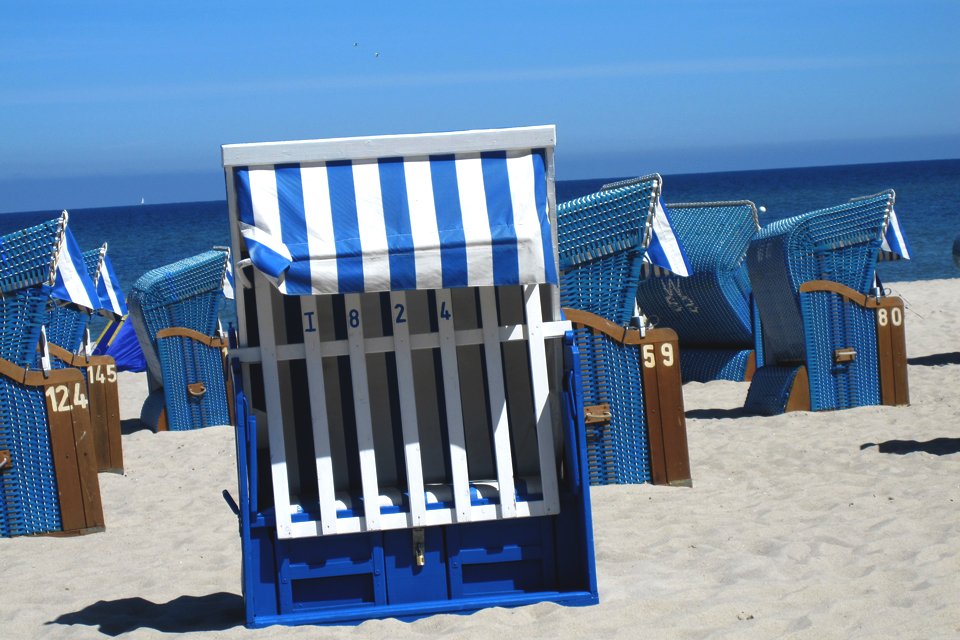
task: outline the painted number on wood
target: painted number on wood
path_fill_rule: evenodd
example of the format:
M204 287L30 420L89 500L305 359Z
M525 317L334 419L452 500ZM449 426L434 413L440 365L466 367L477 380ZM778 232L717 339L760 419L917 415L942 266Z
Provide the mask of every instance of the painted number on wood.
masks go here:
M396 312L395 324L402 324L407 322L407 320L404 316L405 308L403 304L395 304L394 307L397 313Z
M46 396L50 399L50 403L53 411L59 413L72 411L74 407L79 407L85 410L88 406L87 397L83 391L81 383L74 383L72 403L70 389L67 385L59 385L47 387L45 391Z
M654 368L657 366L655 345L651 344L644 344L641 349L643 364L644 368ZM670 367L674 365L675 360L673 347L671 343L662 343L659 348L661 364L666 367Z
M441 307L439 313L440 318L444 320L451 320L452 316L451 312L447 309L446 302L442 300Z
M901 326L903 323L903 315L902 310L898 307L892 307L888 314L887 308L878 308L877 313L878 323L880 327L887 326L888 322L897 327Z
M88 367L87 371L89 380L95 381L101 384L117 382L117 375L116 366L111 364L106 365L96 365Z
M358 309L351 309L349 312L349 324L351 328L355 328L359 327L360 323L360 314Z

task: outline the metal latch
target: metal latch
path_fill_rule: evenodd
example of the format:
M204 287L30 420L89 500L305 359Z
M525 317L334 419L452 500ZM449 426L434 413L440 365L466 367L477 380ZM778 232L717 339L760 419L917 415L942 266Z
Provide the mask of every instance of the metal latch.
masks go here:
M201 397L206 393L205 384L202 382L196 382L188 385L188 392L191 396L196 397Z
M834 353L834 363L837 364L855 361L856 355L856 349L850 347L844 348L836 349Z
M413 555L417 566L420 567L424 566L425 562L425 533L423 528L412 528L412 543Z
M586 405L584 408L584 412L585 424L592 424L604 422L609 422L611 419L611 415L609 403L602 403L595 405Z
M6 467L11 465L12 460L10 450L0 450L0 472Z

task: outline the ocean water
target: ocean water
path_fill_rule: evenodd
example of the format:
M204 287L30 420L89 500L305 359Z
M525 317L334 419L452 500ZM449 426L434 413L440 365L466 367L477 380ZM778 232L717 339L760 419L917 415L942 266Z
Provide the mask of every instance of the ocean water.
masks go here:
M665 203L747 199L767 209L760 219L761 224L892 188L897 192L896 209L914 256L913 260L879 264L880 276L885 282L960 277L960 271L952 261L952 242L960 232L960 160L930 161L675 175L664 175L663 198ZM230 245L226 202L213 201L70 210L70 227L84 251L108 242L109 254L122 287L126 292L142 273L203 251L217 245ZM558 203L595 191L603 184L625 177L617 176L603 179L558 181L556 187ZM0 214L0 236L57 216L57 211ZM233 310L225 306L224 317L232 318Z

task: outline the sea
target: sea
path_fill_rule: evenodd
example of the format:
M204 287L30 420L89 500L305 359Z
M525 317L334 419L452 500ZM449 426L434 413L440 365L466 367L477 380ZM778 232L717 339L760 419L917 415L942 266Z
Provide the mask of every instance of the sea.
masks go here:
M960 159L924 161L687 174L663 175L662 200L667 203L732 200L749 200L766 209L760 215L761 226L785 217L839 204L855 197L870 195L891 188L896 191L896 210L913 255L910 261L882 262L878 269L883 282L960 277L960 268L954 263L952 246L960 231ZM108 252L124 292L146 271L230 242L226 201L206 201L80 209L69 209L69 226L83 250L109 243ZM603 184L624 179L625 175L585 180L557 180L556 188L558 203L598 190ZM57 210L0 214L0 236L58 216ZM231 304L225 301L221 316L227 323L236 316Z

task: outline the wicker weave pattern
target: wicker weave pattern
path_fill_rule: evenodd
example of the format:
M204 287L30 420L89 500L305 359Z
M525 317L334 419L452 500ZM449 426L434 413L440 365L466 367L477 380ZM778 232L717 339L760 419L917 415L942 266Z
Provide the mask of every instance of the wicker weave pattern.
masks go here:
M624 186L614 187L558 205L558 235L561 277L561 299L564 306L591 312L618 323L626 324L634 313L637 284L649 234L647 227L660 192L661 180L659 174L631 181Z
M0 237L0 293L4 294L28 287L33 287L43 284L53 285L55 259L66 223L66 216Z
M156 340L157 331L170 327L188 328L209 336L217 332L217 314L226 267L227 253L220 251L210 251L146 273L134 284L129 296L130 312L134 317L135 325L145 326L149 336L149 345L162 373L168 423L170 430L183 430L230 423L221 351L185 338L175 337ZM207 390L200 398L188 394L188 384L203 381Z
M682 378L683 382L708 382L714 380L720 380L743 381L746 372L750 355L754 353L753 349L730 349L683 347L680 351L680 355Z
M656 324L674 329L678 334L682 348L689 346L728 348L752 348L754 339L752 325L749 282L746 276L745 259L748 247L758 228L755 205L749 201L668 205L667 211L675 231L684 247L693 272L686 278L668 274L655 276L653 270L638 286L637 298L641 311Z
M0 378L0 449L10 450L13 466L0 473L0 537L34 534L61 530L59 499L51 454L43 387L26 387L5 378Z
M579 329L574 332L579 350L585 405L609 403L611 416L609 424L590 424L586 425L588 465L590 480L592 485L651 482L651 475L648 438L646 428L639 347L619 344L603 334L593 334L589 329Z
M0 356L22 367L28 367L37 363L37 347L50 298L50 286L44 286L28 288L0 298Z
M801 304L807 330L805 335L808 353L808 371L811 393L811 410L828 410L880 404L880 396L875 313L845 300L839 295L827 292L801 293ZM853 346L857 355L852 362L833 364L834 349Z

